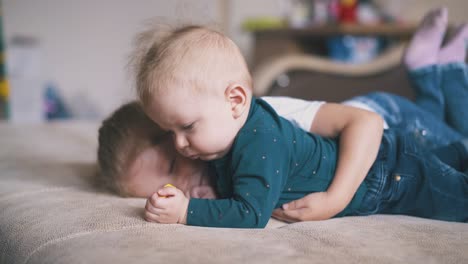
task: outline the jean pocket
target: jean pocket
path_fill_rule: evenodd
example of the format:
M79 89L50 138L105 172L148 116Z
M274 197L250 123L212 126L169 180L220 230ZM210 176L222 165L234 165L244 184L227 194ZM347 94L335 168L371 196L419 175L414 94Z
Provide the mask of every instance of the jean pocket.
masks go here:
M413 174L405 172L400 172L396 171L389 175L387 181L387 185L382 194L382 202L388 204L386 205L391 205L392 203L396 203L402 199L408 192L408 191L412 185L416 184L416 178Z
M422 150L419 144L416 144L416 140L408 134L402 134L398 144L400 145L398 149L402 149L404 154L409 155L413 157L417 157L421 155L421 150Z
M428 149L421 146L415 142L408 136L404 136L402 142L403 146L400 147L403 149L404 155L400 156L400 161L406 169L407 173L401 172L401 176L410 177L421 177L425 174L437 172L441 177L443 177L451 172L451 167L446 164L442 162L432 153Z

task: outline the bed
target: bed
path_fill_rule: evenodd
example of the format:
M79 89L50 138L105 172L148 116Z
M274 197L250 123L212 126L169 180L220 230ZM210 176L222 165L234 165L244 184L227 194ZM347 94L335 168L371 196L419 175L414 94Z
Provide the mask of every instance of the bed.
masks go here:
M97 172L96 166L97 130L99 123L70 121L33 125L17 125L0 122L0 263L209 263L445 263L468 263L468 224L438 221L405 216L376 215L365 217L348 217L323 221L288 224L271 219L265 229L208 228L178 225L167 225L144 222L142 215L145 199L123 198L96 188L92 180Z

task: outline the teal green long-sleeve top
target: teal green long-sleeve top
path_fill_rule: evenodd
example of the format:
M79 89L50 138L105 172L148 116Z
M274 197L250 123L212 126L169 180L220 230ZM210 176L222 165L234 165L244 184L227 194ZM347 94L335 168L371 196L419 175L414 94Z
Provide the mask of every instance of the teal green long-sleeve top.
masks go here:
M253 97L250 108L247 121L239 132L228 154L221 158L210 162L217 172L217 188L220 198L215 200L191 198L189 202L187 217L187 224L199 226L243 228L261 228L265 227L274 209L279 207L283 204L303 197L310 193L326 191L333 178L337 161L338 147L336 140L321 137L307 132L295 126L287 120L281 117L264 101ZM363 182L358 189L352 201L338 216L342 216L359 207L367 188Z

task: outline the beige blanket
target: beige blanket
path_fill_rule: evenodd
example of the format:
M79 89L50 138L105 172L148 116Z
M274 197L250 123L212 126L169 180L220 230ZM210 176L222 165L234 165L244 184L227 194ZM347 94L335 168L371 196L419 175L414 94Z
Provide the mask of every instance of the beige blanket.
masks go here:
M286 224L272 219L266 229L221 229L174 225L151 224L144 221L142 215L144 199L126 199L96 190L90 180L95 172L95 159L97 131L97 124L81 123L58 123L46 125L12 125L0 123L0 263L256 263L464 263L468 263L468 224L437 221L403 216L392 216L350 217L325 221Z

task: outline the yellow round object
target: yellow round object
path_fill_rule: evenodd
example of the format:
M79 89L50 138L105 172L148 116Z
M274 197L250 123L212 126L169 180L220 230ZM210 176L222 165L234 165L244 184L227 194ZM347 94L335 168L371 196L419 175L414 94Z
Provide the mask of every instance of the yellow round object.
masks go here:
M171 184L167 184L162 187L166 188L165 187L175 188L176 187ZM159 197L167 198L167 196L160 196L159 194Z

